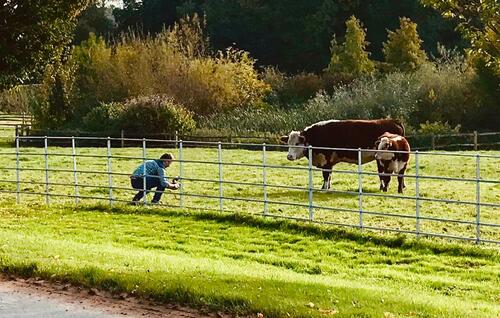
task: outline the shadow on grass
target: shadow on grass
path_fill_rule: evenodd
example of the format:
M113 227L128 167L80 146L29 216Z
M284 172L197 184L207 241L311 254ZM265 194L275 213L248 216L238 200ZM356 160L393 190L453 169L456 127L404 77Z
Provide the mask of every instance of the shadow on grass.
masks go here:
M96 212L100 211L118 214L127 214L156 215L168 217L186 217L202 221L210 221L238 226L248 226L268 230L278 230L296 234L302 234L335 241L349 241L361 244L368 244L415 251L424 254L441 254L453 256L464 256L479 257L487 259L500 259L500 254L492 249L479 246L436 238L423 238L417 239L411 235L390 233L382 234L370 232L361 232L355 229L345 229L329 225L284 219L266 218L259 215L236 213L226 213L215 211L198 211L175 208L155 207L116 206L112 207L101 204L95 205L83 205L76 208L81 211Z

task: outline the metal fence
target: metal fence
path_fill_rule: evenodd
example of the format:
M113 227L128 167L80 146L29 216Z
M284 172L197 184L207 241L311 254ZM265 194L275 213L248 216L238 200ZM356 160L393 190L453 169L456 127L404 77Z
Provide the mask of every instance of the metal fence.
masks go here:
M286 218L362 229L413 234L417 236L430 236L489 243L500 243L500 184L499 171L500 155L493 153L479 153L411 152L411 167L405 176L408 186L404 194L381 193L378 189L378 174L373 165L361 165L362 154L373 149L337 149L308 147L309 158L315 149L355 151L359 162L355 165L340 165L332 171L333 189L325 191L315 189L314 180L324 171L313 166L311 160L288 163L284 152L289 146L261 144L238 144L239 150L231 143L172 140L77 137L38 137L16 136L14 148L3 148L1 153L4 163L1 168L0 193L21 203L29 201L28 197L43 198L48 205L54 197L59 202L105 201L111 205L130 202L132 191L129 176L133 168L149 159L157 159L159 151L169 151L174 153L181 183L178 192L168 191L166 205L174 207L257 213L270 217ZM124 141L137 146L126 149L120 148ZM147 205L149 200L144 196L143 203ZM392 193L397 187L393 184Z

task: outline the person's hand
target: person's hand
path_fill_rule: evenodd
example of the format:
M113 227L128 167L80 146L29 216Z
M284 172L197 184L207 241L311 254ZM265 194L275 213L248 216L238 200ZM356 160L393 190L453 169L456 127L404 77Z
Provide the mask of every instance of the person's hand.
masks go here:
M170 188L173 190L178 190L180 188L180 184L178 183L174 183L170 185Z

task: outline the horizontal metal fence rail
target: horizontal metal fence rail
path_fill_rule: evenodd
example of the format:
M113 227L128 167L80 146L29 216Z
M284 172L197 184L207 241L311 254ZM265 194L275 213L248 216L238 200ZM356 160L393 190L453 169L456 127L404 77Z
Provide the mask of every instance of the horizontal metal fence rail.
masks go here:
M199 206L190 206L185 203L185 198L198 198L219 201L219 211L229 211L226 202L235 201L262 204L262 216L285 218L364 229L412 234L418 236L437 237L487 243L500 244L500 237L482 238L482 228L500 229L500 224L484 221L480 218L482 208L500 209L499 202L481 202L481 184L500 184L500 180L481 178L481 159L500 160L500 155L413 151L411 154L415 161L416 169L415 174L405 174L404 178L415 179L415 195L392 194L363 192L363 176L397 176L399 175L364 171L361 162L361 153L374 152L374 149L364 149L307 147L311 159L313 150L350 151L357 153L358 159L357 169L352 171L333 169L333 173L356 175L358 182L358 191L327 190L329 193L357 197L357 208L327 206L318 204L314 198L316 192L324 192L313 189L313 173L327 171L313 166L310 159L308 166L297 167L271 164L267 156L269 149L288 149L289 145L275 145L250 143L237 145L260 147L262 154L262 163L245 163L224 161L223 151L225 146L230 147L235 144L222 142L167 140L130 138L126 140L140 142L142 156L126 156L113 154L112 142L123 138L99 137L76 137L16 136L14 150L0 152L1 156L14 156L15 166L0 167L0 171L15 171L15 179L1 178L0 184L16 184L15 190L0 189L0 193L16 194L16 203L22 203L21 195L35 195L45 197L46 204L50 204L50 198L71 198L77 204L84 200L108 201L110 204L131 202L116 197L115 191L134 192L139 190L121 186L115 184L114 177L128 177L130 172L116 171L112 160L134 160L145 165L146 160L155 159L147 157L147 143L152 142L161 142L170 145L177 143L179 169L181 182L212 183L218 185L218 194L193 193L181 186L180 192L174 194L180 204L167 204L167 206L199 209ZM419 161L423 156L442 156L450 159L454 157L473 158L475 163L475 177L462 178L426 175L420 174ZM424 182L433 181L457 181L475 184L475 200L457 200L432 197L422 197L419 191ZM475 207L475 218L467 220L423 215L421 206L423 202L430 202L452 204ZM365 208L364 198L377 198L398 199L415 202L414 210L410 210L403 213L393 211L388 212ZM308 174L308 181L303 187L269 183L268 177L270 169L283 170L298 170ZM474 227L475 231L471 237L423 231L421 227L422 221L431 221L446 224L455 224ZM262 170L262 182L224 180L224 173L232 167ZM410 229L373 226L365 222L366 216L400 219L415 220L415 229ZM218 157L211 160L197 160L185 159L183 152L190 144L215 149ZM359 221L355 224L325 220L317 220L315 214L316 210L329 211L357 215ZM186 164L199 165L212 165L217 172L214 178L196 178L184 176L184 168ZM269 195L273 189L290 190L299 192L307 192L307 200L303 202L292 202L270 199ZM225 189L228 185L249 187L263 189L263 199L225 195ZM94 140L105 141L104 154L78 154L76 145L79 140ZM282 205L291 207L302 208L308 212L307 217L301 217L275 214L270 211L270 205ZM107 185L84 184L78 178L86 174L107 176ZM72 144L71 152L49 151L49 142L58 140L67 140ZM44 167L21 167L21 158L36 156L43 158ZM54 168L49 165L50 158L71 158L72 169ZM98 159L103 169L77 169L80 159ZM27 152L21 145L21 141L38 140L45 146L38 153L31 148ZM22 180L21 172L31 172L43 173L44 181ZM58 173L72 174L72 182L57 182L51 179ZM56 193L50 189L55 186L74 187L73 193ZM101 195L82 195L81 190L85 188L103 190ZM43 187L43 191L28 191L20 187L29 184ZM156 191L147 189L144 177L144 204L148 205L147 194Z

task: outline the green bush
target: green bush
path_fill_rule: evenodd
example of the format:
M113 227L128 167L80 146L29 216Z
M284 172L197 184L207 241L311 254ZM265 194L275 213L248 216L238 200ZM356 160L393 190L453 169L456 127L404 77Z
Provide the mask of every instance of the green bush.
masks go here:
M271 89L269 93L266 97L266 102L271 105L286 109L298 107L314 96L320 91L325 91L329 93L333 92L336 87L350 83L354 80L354 75L343 73L334 73L325 72L321 74L307 73L301 73L289 76L281 72L275 68L265 68L262 74L262 80L269 85Z
M448 122L432 122L426 121L425 123L421 123L418 132L425 135L434 134L434 135L447 134L459 133L460 131L460 125L458 125L454 127L450 126Z
M113 134L117 134L120 129L120 124L118 118L118 110L120 110L124 107L119 103L100 103L99 105L94 107L83 117L82 123L84 131L107 132Z
M176 103L170 97L159 95L151 95L153 96L139 97L129 100L124 103L112 103L107 113L111 119L116 120L120 128L130 132L139 133L167 133L172 134L177 132L184 134L192 131L196 128L196 124L191 113L182 106Z

